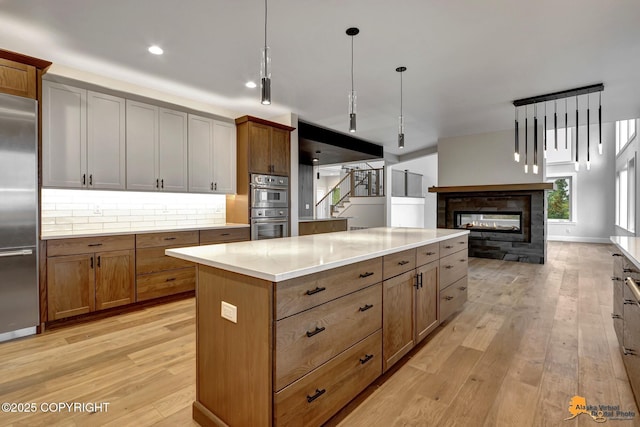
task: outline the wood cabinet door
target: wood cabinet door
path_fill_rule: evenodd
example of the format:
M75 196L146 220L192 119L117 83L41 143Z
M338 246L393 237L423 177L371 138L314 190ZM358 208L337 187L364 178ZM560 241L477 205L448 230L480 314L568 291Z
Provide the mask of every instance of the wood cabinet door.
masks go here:
M48 317L49 321L91 312L95 310L95 261L93 253L69 256L51 257L47 259L47 281Z
M438 261L434 261L417 269L419 287L415 290L415 339L417 344L439 325L437 308L438 298L438 281L439 265Z
M224 122L214 121L213 128L213 158L212 156L213 171L214 192L224 194L231 194L236 193L236 131L235 124Z
M249 123L248 127L249 139L249 173L259 173L268 174L272 173L271 168L271 128L272 127L256 123Z
M126 99L126 172L127 190L153 191L157 189L158 170L158 107Z
M96 92L88 91L87 96L87 169L88 175L87 184L90 188L103 189L125 189L126 168L125 121L125 99Z
M189 175L189 181L188 186L190 192L211 192L213 182L212 159L216 153L212 153L213 145L213 119L189 114L188 119L188 147L189 163L188 167Z
M160 107L159 112L158 155L158 176L160 180L160 189L173 192L186 192L188 185L188 159L187 134L188 130L187 113L161 108Z
M34 66L0 58L0 92L33 99L37 99L36 78L36 69Z
M410 271L387 280L383 281L383 366L385 372L414 346L413 320L413 298L415 290L414 284L416 280L414 271Z
M87 162L86 101L87 91L70 86L45 81L43 82L42 133L43 186L48 187L77 188L85 187L87 182Z
M272 174L288 176L289 175L290 161L290 131L274 128L273 127L271 137L271 154Z
M95 254L96 275L95 282L95 309L99 310L129 304L135 302L135 256L133 250L124 250L122 251L100 252Z

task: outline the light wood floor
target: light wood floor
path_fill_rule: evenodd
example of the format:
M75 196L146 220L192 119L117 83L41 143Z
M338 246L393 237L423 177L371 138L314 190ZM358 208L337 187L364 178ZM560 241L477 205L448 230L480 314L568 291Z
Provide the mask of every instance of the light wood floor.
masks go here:
M549 243L548 264L543 266L479 259L470 262L469 300L462 312L434 332L393 375L386 375L328 424L346 426L583 426L595 424L586 414L567 422L569 401L574 394L585 397L588 404L620 405L622 409L638 413L618 349L610 315L612 308L611 276L612 272L611 245ZM0 345L0 402L42 403L63 402L110 402L106 413L0 413L0 425L83 426L196 426L191 419L191 404L195 397L195 305L192 299L68 328ZM608 424L624 426L640 425L639 415L634 421L609 420Z

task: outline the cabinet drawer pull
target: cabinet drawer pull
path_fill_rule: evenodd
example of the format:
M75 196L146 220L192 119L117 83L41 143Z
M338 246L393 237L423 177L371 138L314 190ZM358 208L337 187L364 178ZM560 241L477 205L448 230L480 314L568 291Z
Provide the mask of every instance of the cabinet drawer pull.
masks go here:
M97 267L101 267L101 256L98 256L97 259Z
M445 296L445 300L449 301L453 299L455 297L451 296Z
M93 186L93 182L92 175L91 173L89 176L89 186Z
M633 305L637 304L636 301L634 301L629 299L625 299L624 301L624 305Z
M212 181L210 187L211 191L213 191L213 185L214 185Z
M366 354L364 358L359 359L361 364L365 364L366 363L374 357L373 354Z
M370 304L365 304L365 306L363 307L359 307L359 311L362 312L366 311L372 308L374 306Z
M635 355L635 350L629 348L623 347L623 354L626 355Z
M156 188L159 188L159 179L156 179Z
M405 265L409 263L409 261L404 260L399 262L398 261L398 265Z
M311 295L316 294L325 290L326 290L326 287L316 287L316 288L312 290L308 290L306 291L306 295Z
M176 237L165 237L164 240L167 241L176 240Z
M426 253L427 256L431 256L437 254L434 252L429 251L427 252Z
M445 247L446 249L450 249L454 247L451 245L446 245Z
M459 290L463 291L467 289L467 287L462 286L464 287L459 287Z
M90 257L90 268L93 269L94 267L94 258L92 257Z
M88 247L97 247L102 246L102 243L91 243L93 244L88 244Z
M458 242L459 244L463 245L466 243L463 241Z
M466 262L466 259L461 259L458 261L462 262Z
M623 268L623 272L628 273L633 273L636 272L632 269L627 268Z
M616 281L620 281L623 279L619 278L621 277L611 276L611 280Z
M447 265L446 264L445 269L451 269L455 266L451 265Z
M612 313L611 315L612 319L622 319L622 316L621 316L617 314Z
M164 281L169 282L174 281L177 279L174 277L172 278L168 278Z
M314 331L307 331L306 333L307 337L311 337L325 330L327 328L323 327L317 327L317 325Z
M362 273L358 276L361 278L365 278L370 276L374 274L374 272L364 272L366 273Z
M316 393L312 396L307 395L307 399L308 403L311 403L326 392L326 389L321 389L323 390L317 389L316 388Z
M230 233L222 233L221 236L226 236L230 235Z
M619 253L613 253L612 256L615 257L620 257L623 255Z

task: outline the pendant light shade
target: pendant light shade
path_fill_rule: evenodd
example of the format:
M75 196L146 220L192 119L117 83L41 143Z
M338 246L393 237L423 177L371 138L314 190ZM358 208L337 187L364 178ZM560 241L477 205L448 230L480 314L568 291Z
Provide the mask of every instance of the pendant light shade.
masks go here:
M567 100L565 97L565 150L569 149L568 148L568 113L567 104Z
M264 46L262 50L261 69L261 103L265 105L271 104L271 62L270 51L267 44L267 0L265 0L265 13Z
M589 97L588 95L587 110L587 124L586 128L587 132L587 156L586 167L589 171L591 167L590 162L590 112Z
M546 101L544 110L545 112L544 120L543 139L543 154L545 159L546 159L547 149L547 122L546 105ZM536 173L538 172L533 172Z
M524 172L528 174L528 158L527 160L528 154L528 109L529 108L525 107L525 141L524 156L523 161L524 159Z
M356 132L356 106L357 98L356 93L354 89L354 77L353 44L353 40L356 35L359 34L359 29L355 27L351 27L346 30L346 34L351 37L351 90L348 95L349 103L349 132Z
M538 128L537 109L537 105L534 105L534 133L533 158L534 158L533 162L533 166L532 170L534 174L538 174L538 163L537 159L538 149Z
M519 137L519 131L518 112L518 108L516 108L515 111L515 139L514 160L517 162L521 161L520 160Z
M598 134L599 132L598 151L601 156L603 154L602 137L602 119L601 98L601 92L599 95L599 99L598 120Z
M398 146L400 149L404 148L404 128L403 105L403 77L402 79L403 72L405 72L407 68L403 66L396 68L396 72L400 73L400 114L398 124Z
M579 172L579 110L578 108L579 104L578 100L578 96L576 96L576 111L575 130L576 128L575 137L576 142L575 147L575 170Z
M557 124L557 103L558 102L554 101L554 147L557 152L558 148L558 143Z

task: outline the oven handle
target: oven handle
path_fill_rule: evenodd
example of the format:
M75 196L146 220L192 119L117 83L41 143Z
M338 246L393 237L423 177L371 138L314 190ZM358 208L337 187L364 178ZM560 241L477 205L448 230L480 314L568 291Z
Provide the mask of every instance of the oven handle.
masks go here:
M250 187L254 189L265 190L271 190L286 191L288 188L288 186L269 186L254 184L250 184Z
M287 223L288 221L288 219L254 219L251 221L255 224L276 223Z

